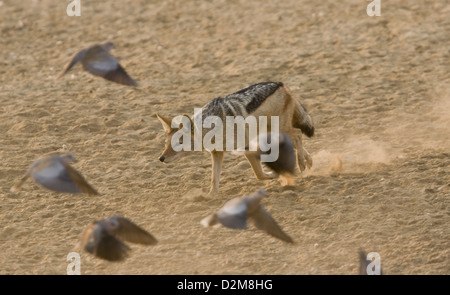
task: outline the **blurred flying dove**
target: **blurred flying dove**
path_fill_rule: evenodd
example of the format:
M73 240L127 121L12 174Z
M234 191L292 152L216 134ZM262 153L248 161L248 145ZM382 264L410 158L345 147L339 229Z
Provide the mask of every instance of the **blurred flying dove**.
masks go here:
M283 133L280 134L276 133L268 133L264 134L261 134L259 140L257 137L250 142L250 151L255 151L254 153L258 159L261 159L261 155L268 155L273 152L271 148L273 146L278 145L278 158L272 162L262 162L263 164L276 173L280 175L283 185L294 185L294 180L296 164L296 154L293 143L289 136Z
M272 217L263 207L260 203L262 199L267 196L265 189L260 189L255 193L247 196L235 198L229 201L220 209L215 213L201 220L201 224L206 227L212 226L219 223L226 227L234 229L247 229L247 221L249 220L253 222L256 227L281 240L290 243L295 242L283 231Z
M157 241L152 235L129 220L121 216L116 215L99 221L91 222L82 234L80 244L86 251L100 258L111 261L120 261L126 258L130 249L130 248L120 240L146 245L153 245L157 243Z
M41 158L35 161L31 166L27 172L18 183L11 188L12 193L13 192L20 188L27 179L31 176L37 183L50 190L62 193L70 193L72 194L85 193L89 195L98 195L97 191L89 185L82 175L72 167L70 166L69 162L76 162L75 157L71 154L65 154L61 155L53 155Z
M76 54L74 56L71 61L67 64L63 70L56 79L57 81L76 64L80 62L85 70L96 76L100 76L106 79L120 84L133 86L137 86L136 81L132 79L118 62L116 58L109 53L114 46L113 42L107 42L100 45L95 45L82 50Z

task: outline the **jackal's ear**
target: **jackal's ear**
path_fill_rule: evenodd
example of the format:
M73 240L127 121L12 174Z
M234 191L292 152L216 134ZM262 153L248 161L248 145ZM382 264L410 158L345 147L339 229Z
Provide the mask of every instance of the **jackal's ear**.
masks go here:
M170 133L172 128L171 127L171 122L172 120L170 118L160 115L157 113L156 114L157 118L158 118L162 125L166 133Z
M182 115L186 117L190 120L191 126L193 126L193 121L189 115L185 113Z
M172 120L175 124L173 125L178 125L178 130L182 130L185 132L189 132L192 130L193 126L193 122L191 118L190 118L188 114L185 114L177 116Z
M188 118L189 118L190 122L191 133L193 133L194 127L194 123L192 119L189 115L185 113L185 114L182 115Z

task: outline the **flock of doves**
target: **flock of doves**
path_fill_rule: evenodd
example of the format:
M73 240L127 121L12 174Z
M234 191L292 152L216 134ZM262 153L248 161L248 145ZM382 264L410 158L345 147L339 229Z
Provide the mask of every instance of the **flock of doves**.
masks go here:
M85 229L81 235L79 245L86 251L102 259L110 261L120 261L128 257L130 249L124 242L136 243L144 245L153 245L157 243L157 239L148 232L123 216L115 215L99 221L93 221ZM288 243L293 243L292 238L285 233L261 204L262 199L268 195L264 189L260 189L254 193L246 196L231 199L216 212L200 221L203 226L208 227L220 224L231 229L246 229L248 222L252 222L257 228L264 231L274 237ZM73 154L55 154L38 159L34 162L20 181L11 188L12 193L17 191L30 176L39 184L45 188L60 193L97 195L99 194L71 164L77 161ZM109 52L115 46L110 42L92 46L82 50L75 55L57 78L58 80L80 61L85 70L92 74L123 85L137 86L136 81L132 79L118 62ZM280 149L278 161L265 163L267 167L278 173L294 174L295 164L295 154L292 143L288 136L280 135L279 143Z

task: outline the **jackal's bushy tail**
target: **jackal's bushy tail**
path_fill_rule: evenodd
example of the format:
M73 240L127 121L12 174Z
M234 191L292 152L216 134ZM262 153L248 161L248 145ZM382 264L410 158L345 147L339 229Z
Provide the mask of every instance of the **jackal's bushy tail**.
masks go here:
M308 136L308 137L312 137L314 134L314 127L313 122L311 117L308 113L305 107L298 101L296 101L295 105L295 109L293 119L293 127L301 129L302 133Z

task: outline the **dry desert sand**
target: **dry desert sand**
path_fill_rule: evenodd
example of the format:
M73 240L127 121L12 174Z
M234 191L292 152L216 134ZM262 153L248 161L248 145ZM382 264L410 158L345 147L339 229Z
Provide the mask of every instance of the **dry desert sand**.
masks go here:
M369 17L366 13L367 1L271 1L241 0L81 1L81 17L68 17L65 11L69 1L37 0L16 1L2 0L0 8L0 274L66 274L68 252L81 253L81 274L358 274L358 249L380 253L384 274L450 274L450 1L382 1L381 17ZM311 139L304 137L304 145L313 157L313 168L299 176L294 187L282 188L277 180L260 181L255 178L247 161L242 157L225 154L220 194L212 199L207 196L210 181L211 161L208 152L193 153L166 166L157 160L164 147L165 134L154 112L172 116L192 112L212 99L261 81L283 81L301 99L313 117L317 133ZM130 257L122 263L109 263L76 248L80 234L90 221L121 213L158 238L158 245L147 247L133 244ZM218 209L229 199L265 188L269 195L262 203L294 241L294 245L281 242L252 227L246 231L201 227L200 220ZM35 159L53 152L72 152L80 160L73 165L102 195L98 196L58 194L45 190L29 179L17 193L9 192ZM76 51L107 40L116 43L112 53L139 84L137 88L122 86L91 75L77 66L56 83L55 78Z

